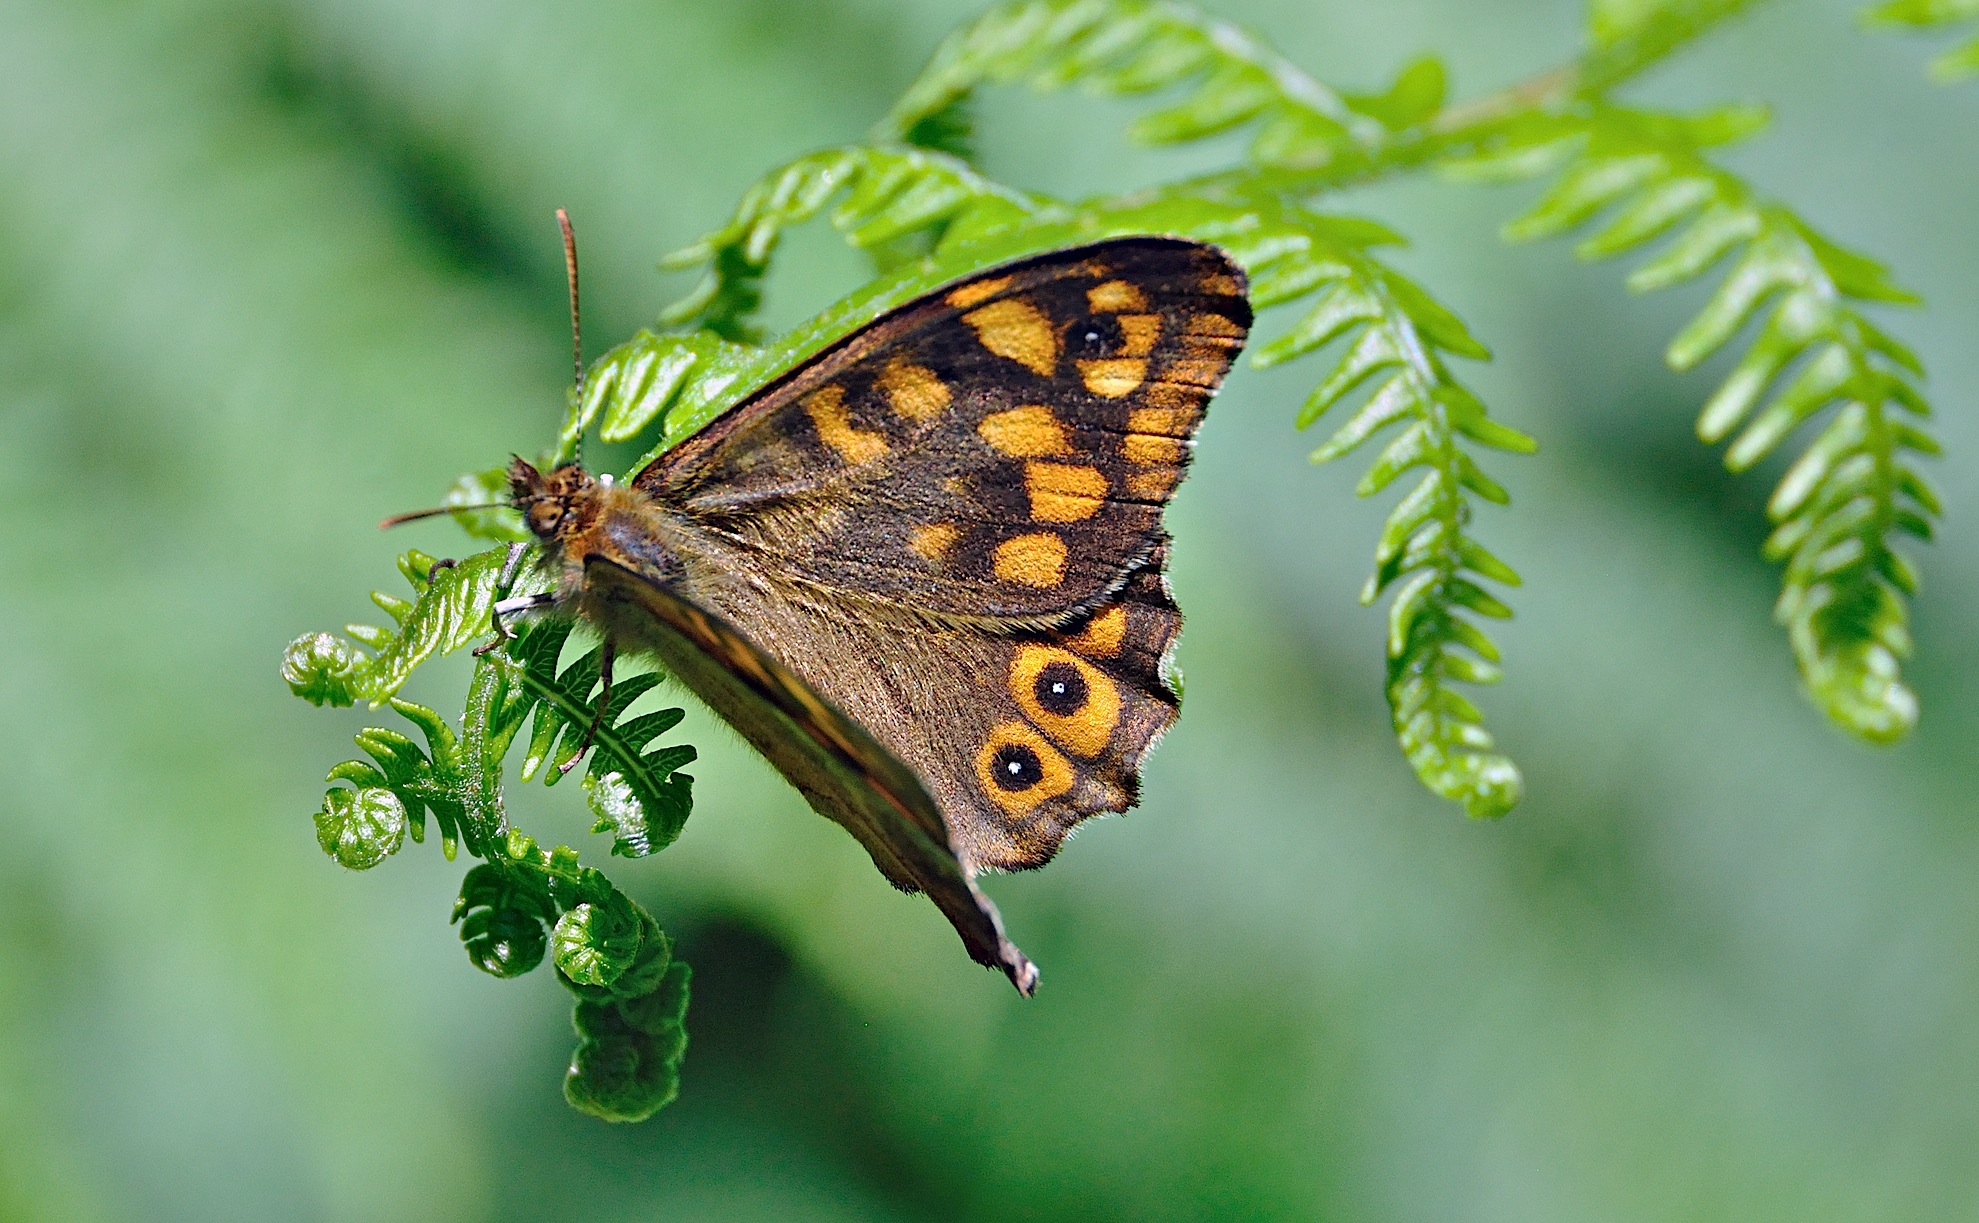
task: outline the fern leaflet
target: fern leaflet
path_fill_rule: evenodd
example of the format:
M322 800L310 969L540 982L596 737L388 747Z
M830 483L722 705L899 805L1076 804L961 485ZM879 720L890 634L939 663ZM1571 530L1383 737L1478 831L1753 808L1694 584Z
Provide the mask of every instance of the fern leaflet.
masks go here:
M1802 425L1835 408L1777 487L1767 507L1775 526L1764 551L1785 566L1777 610L1812 698L1840 725L1872 741L1894 741L1914 725L1918 704L1898 672L1911 647L1902 596L1916 593L1916 572L1891 542L1898 533L1929 539L1940 501L1914 461L1939 449L1920 423L1930 408L1913 381L1923 373L1915 355L1860 313L1859 302L1914 303L1877 262L1839 246L1704 157L1704 150L1742 138L1764 126L1764 112L1739 106L1687 117L1597 105L1511 124L1493 146L1449 168L1461 178L1525 177L1542 157L1567 168L1532 209L1506 226L1507 236L1518 241L1565 233L1613 207L1605 225L1576 248L1583 259L1607 258L1674 232L1668 243L1629 275L1630 288L1644 292L1693 279L1736 252L1731 269L1708 304L1672 341L1665 355L1675 369L1690 369L1728 343L1755 314L1765 314L1757 337L1698 417L1699 436L1714 443L1739 430L1725 453L1728 468L1744 471L1771 453Z
M485 635L503 553L494 550L448 566L412 551L399 564L419 593L414 601L375 595L400 630L352 630L379 653L368 659L349 642L320 633L297 639L283 662L292 690L316 703L350 704L361 695L385 701L422 732L424 746L394 729L367 727L355 739L366 757L335 765L316 823L319 845L350 869L370 869L424 834L427 813L437 820L448 859L461 847L484 861L466 874L454 915L471 962L496 977L528 973L552 947L559 979L578 996L574 1021L581 1038L565 1083L572 1105L610 1120L642 1120L674 1097L683 1047L688 973L652 916L564 846L547 852L507 822L500 789L503 762L524 724L535 714L522 776L574 759L596 712L588 697L600 674L595 650L559 671L557 665L572 629L569 621L535 621L476 663L458 732L433 710L390 695L416 662ZM614 832L613 853L636 858L671 843L690 812L692 778L677 771L696 756L691 745L648 746L682 719L676 707L622 720L629 706L660 680L650 672L617 682L598 722L584 786L600 832Z
M1979 0L1888 0L1863 11L1862 20L1868 26L1894 26L1918 29L1934 29L1979 18ZM1979 75L1979 36L1935 58L1928 69L1935 80L1948 83Z

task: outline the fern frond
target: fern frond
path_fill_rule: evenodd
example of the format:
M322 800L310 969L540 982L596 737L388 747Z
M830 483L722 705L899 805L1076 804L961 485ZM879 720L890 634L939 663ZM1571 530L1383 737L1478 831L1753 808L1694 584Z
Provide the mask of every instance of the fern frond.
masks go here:
M1591 47L1579 64L1580 88L1590 95L1596 95L1748 8L1763 0L1591 0L1586 26Z
M1979 0L1890 0L1862 11L1861 19L1867 27L1902 27L1914 29L1934 29L1979 19ZM1979 36L1933 59L1929 69L1931 76L1939 82L1948 83L1979 75Z
M618 680L590 742L593 753L582 784L597 821L593 832L614 832L613 855L640 858L664 848L676 839L692 807L692 776L677 771L698 757L693 745L677 744L646 751L653 741L679 724L686 715L676 706L620 721L631 704L661 682L661 674L649 672ZM528 781L547 766L546 784L554 785L563 775L563 767L580 754L596 710L589 697L599 678L599 654L594 649L558 672L557 661L572 628L568 621L549 621L529 625L508 648L512 677L535 707L532 731L519 774Z
M572 628L567 621L536 621L477 663L457 731L432 709L386 695L393 708L422 731L424 746L398 731L372 726L355 737L366 758L337 764L315 820L320 847L350 869L369 869L400 850L407 836L422 842L429 811L439 824L448 859L461 847L484 861L466 874L453 916L471 962L490 974L507 978L529 972L551 951L560 982L576 995L574 1022L579 1037L564 1087L572 1105L610 1120L643 1120L677 1095L689 976L655 919L566 846L547 851L507 823L502 804L502 763L533 709L536 715L524 775L574 756L595 712L587 700L600 675L595 651L559 671L557 665ZM346 703L404 680L398 669L487 632L485 608L504 554L494 551L436 571L432 558L409 552L400 566L419 591L416 601L378 599L402 626L397 634L367 633L380 654L367 660L349 643L320 633L292 644L283 665L293 690L316 703ZM600 832L614 832L613 854L642 857L673 841L691 809L691 777L676 771L696 756L691 745L649 746L683 717L676 707L621 721L629 706L659 681L645 673L616 684L594 736L594 753L584 783Z
M504 557L498 549L447 566L418 551L409 551L399 559L399 569L417 593L414 600L374 591L371 599L395 621L392 629L354 623L346 626L346 638L318 632L295 639L285 651L281 670L293 693L317 705L347 706L364 699L375 709L393 696L421 663L436 655L450 653L490 633L490 614ZM547 588L542 575L525 570L514 592L524 594Z
M1451 685L1497 682L1499 651L1471 617L1507 617L1511 611L1478 580L1518 585L1519 575L1469 534L1473 496L1504 505L1509 496L1475 463L1465 443L1525 454L1537 448L1532 439L1489 418L1482 402L1451 375L1442 354L1481 359L1490 356L1453 313L1367 251L1386 232L1361 221L1352 229L1315 215L1306 226L1319 241L1261 264L1254 274L1253 300L1261 307L1313 292L1318 299L1292 328L1255 350L1254 364L1270 367L1340 340L1342 354L1305 403L1296 424L1305 429L1364 385L1373 387L1312 458L1321 463L1350 454L1391 427L1400 427L1357 486L1359 496L1374 496L1409 471L1423 474L1389 514L1376 549L1376 567L1360 597L1368 604L1400 582L1389 609L1387 692L1398 739L1424 785L1478 817L1500 816L1517 804L1523 785L1516 765L1497 751L1476 707Z
M551 949L559 983L576 995L572 1021L579 1039L565 1078L565 1096L573 1106L609 1121L639 1121L651 1116L677 1096L680 1064L686 1047L685 1016L689 996L690 966L674 957L672 943L649 912L618 890L600 871L579 865L576 852L564 846L545 851L526 835L512 832L489 860L466 874L453 916L471 960L493 976L514 977L532 970Z
M1432 61L1410 67L1384 95L1343 95L1314 79L1246 31L1184 5L1157 0L1016 0L991 9L947 37L890 113L870 133L875 143L895 143L984 84L1022 81L1044 91L1077 83L1100 94L1131 95L1186 85L1182 100L1139 117L1130 130L1131 137L1146 144L1179 144L1249 124L1256 125L1249 156L1260 167L1300 170L1364 165L1374 160L1393 132L1411 128L1434 114L1442 100L1442 70Z
M761 338L751 319L760 303L760 282L784 228L810 219L843 194L829 221L853 244L872 253L913 234L936 234L964 217L978 231L1004 219L1035 214L1048 206L1040 198L997 184L950 154L907 146L880 147L855 145L827 149L806 155L765 176L747 190L727 224L664 258L661 265L671 269L704 268L698 286L663 311L659 321L669 327L698 327L731 342L753 342Z
M1706 158L1703 150L1744 137L1764 126L1763 112L1731 107L1688 118L1591 104L1572 113L1522 123L1478 156L1450 168L1462 177L1522 175L1542 147L1565 158L1565 170L1531 210L1506 225L1506 236L1519 241L1566 233L1607 212L1606 222L1576 248L1582 258L1605 258L1674 235L1628 277L1630 287L1641 292L1689 281L1730 256L1732 265L1708 304L1672 341L1665 356L1674 369L1690 369L1727 344L1756 314L1765 317L1754 341L1699 415L1698 433L1709 444L1733 436L1725 460L1734 472L1750 468L1817 416L1826 421L1775 490L1767 509L1776 527L1764 550L1785 567L1776 616L1786 627L1808 692L1836 723L1872 741L1899 739L1915 723L1917 704L1898 671L1911 646L1902 596L1915 594L1915 570L1891 544L1898 533L1928 538L1940 504L1914 461L1939 449L1920 424L1930 408L1914 382L1923 372L1915 356L1862 315L1859 304L1916 302L1876 261L1844 249Z
M673 441L686 434L674 426L677 419L700 421L727 404L725 393L742 367L761 351L754 346L729 342L710 329L683 335L660 334L643 329L599 358L587 372L584 401L573 434L580 434L595 418L601 440L608 442L630 441L660 420L665 438Z

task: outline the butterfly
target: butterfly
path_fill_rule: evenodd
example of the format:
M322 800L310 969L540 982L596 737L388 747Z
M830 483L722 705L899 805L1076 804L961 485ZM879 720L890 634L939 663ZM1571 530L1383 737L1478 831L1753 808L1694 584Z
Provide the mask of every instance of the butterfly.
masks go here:
M1109 239L987 268L885 313L738 403L623 484L571 464L545 473L518 457L510 467L510 492L556 581L551 593L497 604L502 615L543 607L586 620L603 635L606 692L614 654L648 654L742 734L816 809L852 832L892 884L931 896L977 962L1000 969L1028 996L1038 976L974 881L978 872L1041 867L1080 820L1134 805L1142 759L1179 715L1168 663L1182 619L1166 583L1163 511L1188 465L1195 431L1252 324L1244 273L1215 246L1152 235Z

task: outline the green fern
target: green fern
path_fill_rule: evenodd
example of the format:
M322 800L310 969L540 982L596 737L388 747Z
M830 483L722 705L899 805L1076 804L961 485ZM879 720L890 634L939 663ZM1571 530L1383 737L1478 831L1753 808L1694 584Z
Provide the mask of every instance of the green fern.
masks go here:
M699 285L661 313L662 324L679 327L694 326L736 342L760 338L750 319L760 302L759 282L786 227L809 220L843 191L846 197L831 214L831 223L855 245L874 252L911 233L942 227L969 211L991 210L1004 214L1030 214L1039 208L1035 197L995 184L949 154L911 147L883 148L848 146L812 153L763 177L744 194L728 224L664 258L662 266L673 270L706 266Z
M535 718L522 772L525 781L546 767L552 784L577 753L596 710L588 698L600 675L596 650L557 670L572 627L567 621L535 622L477 661L458 732L434 711L392 695L411 669L426 658L486 637L504 553L496 550L444 567L414 551L399 566L418 591L414 601L374 595L399 624L398 632L354 627L350 633L378 651L368 659L351 642L322 633L297 639L284 659L284 673L293 691L317 704L387 703L420 730L424 746L399 731L370 726L355 737L365 757L336 765L315 822L320 846L349 869L369 869L423 836L428 813L437 821L448 860L461 848L484 862L468 873L454 915L471 962L495 976L515 976L534 968L553 944L559 978L579 996L576 1021L581 1040L565 1089L574 1105L610 1119L641 1120L674 1097L683 1042L688 972L651 916L565 847L546 852L508 823L502 801L502 765L524 724ZM629 706L660 681L650 672L617 682L595 730L593 753L583 783L599 832L613 832L612 854L640 857L671 844L691 810L691 777L677 771L696 757L691 745L649 746L684 716L676 707L622 720Z
M1916 29L1932 29L1979 19L1979 0L1889 0L1862 11L1863 24L1873 27L1902 27ZM1948 83L1966 79L1979 74L1979 36L1933 59L1929 69L1933 79Z
M1581 258L1605 259L1674 233L1663 248L1628 277L1631 289L1647 291L1689 281L1731 255L1733 263L1711 300L1668 346L1668 362L1689 370L1726 345L1756 313L1765 315L1757 337L1698 417L1699 438L1713 444L1739 430L1725 453L1728 468L1744 471L1770 454L1804 424L1835 408L1775 490L1767 509L1776 526L1764 549L1785 567L1778 612L1811 695L1838 724L1876 742L1900 738L1915 722L1918 704L1898 672L1911 647L1902 597L1916 593L1912 564L1891 545L1898 533L1928 539L1940 500L1915 466L1915 457L1939 451L1920 423L1930 409L1912 381L1923 372L1914 355L1862 315L1858 303L1914 303L1880 264L1837 245L1703 156L1704 150L1744 138L1764 126L1764 112L1743 106L1686 117L1589 104L1568 114L1517 122L1482 152L1446 167L1456 177L1491 179L1528 176L1542 159L1565 160L1565 170L1532 210L1505 226L1508 238L1526 240L1565 233L1612 209L1604 225L1576 248Z
M1241 28L1163 0L1022 0L994 7L944 40L920 75L868 137L876 144L897 142L983 84L1022 81L1044 90L1078 83L1098 93L1134 95L1187 84L1186 98L1137 118L1129 134L1147 144L1190 141L1255 122L1250 159L1260 166L1301 170L1343 165L1364 166L1376 159L1391 130L1404 130L1433 114L1442 101L1442 69L1428 66L1406 74L1387 95L1359 99L1325 87Z
M1532 439L1489 418L1482 402L1452 377L1439 352L1480 360L1490 356L1456 317L1417 286L1369 256L1364 247L1388 235L1363 231L1277 261L1255 282L1253 297L1263 306L1315 284L1320 299L1290 331L1258 348L1253 359L1260 366L1275 365L1349 336L1340 360L1309 397L1296 422L1303 429L1366 382L1375 387L1311 458L1318 463L1345 456L1392 426L1403 426L1379 455L1355 491L1364 497L1378 493L1403 475L1420 469L1422 476L1389 514L1376 549L1377 567L1360 596L1367 604L1401 581L1389 611L1387 694L1400 744L1424 785L1478 817L1502 815L1516 805L1523 789L1519 773L1508 757L1495 753L1477 708L1450 683L1488 684L1500 679L1498 650L1469 616L1508 617L1511 610L1474 579L1520 584L1517 573L1470 536L1471 496L1506 505L1510 497L1464 450L1464 441L1521 454L1537 449Z
M632 474L750 394L886 311L984 266L1110 236L1162 232L1218 243L1248 271L1255 306L1301 311L1251 350L1258 367L1314 357L1323 371L1294 422L1301 430L1346 403L1314 461L1335 460L1387 434L1358 491L1371 496L1412 475L1381 530L1364 602L1389 595L1386 687L1397 737L1423 784L1477 816L1501 815L1518 801L1523 782L1460 687L1498 679L1498 650L1476 621L1511 614L1487 585L1520 579L1472 535L1474 501L1506 502L1475 451L1532 452L1534 441L1494 420L1449 364L1490 357L1453 311L1374 253L1399 238L1375 222L1320 211L1327 191L1429 167L1476 180L1560 176L1507 236L1531 240L1606 220L1578 249L1599 259L1670 238L1629 280L1639 290L1679 283L1734 258L1713 299L1668 348L1671 364L1688 369L1727 345L1755 314L1765 319L1698 423L1736 470L1755 465L1816 416L1824 418L1773 494L1768 554L1784 564L1779 612L1810 693L1837 722L1873 740L1900 737L1917 717L1897 666L1910 648L1903 601L1917 581L1894 536L1929 537L1940 504L1914 459L1933 452L1916 358L1863 315L1867 304L1912 301L1876 262L1843 249L1709 160L1708 151L1758 131L1764 113L1737 107L1687 117L1623 108L1610 98L1617 85L1754 4L1754 0L1591 0L1585 53L1494 94L1451 105L1439 61L1411 61L1379 92L1353 93L1318 82L1243 30L1168 0L1015 0L957 29L865 141L807 154L757 180L725 223L665 263L701 277L658 321L601 357L568 403L548 464L573 460L584 435L648 445ZM524 974L548 957L577 1002L578 1042L565 1090L573 1105L616 1120L647 1116L676 1092L689 976L653 919L565 846L546 851L508 823L501 803L504 760L528 724L520 775L556 783L594 721L599 655L585 652L560 668L571 626L540 622L477 661L459 726L396 695L418 665L485 636L505 558L487 551L447 568L416 552L399 562L416 596L373 595L394 624L298 638L282 662L291 690L317 704L390 703L421 735L371 727L357 737L365 757L338 765L315 822L323 849L354 870L375 866L438 823L444 852L474 855L454 916L471 960L498 977ZM1248 128L1245 153L1215 172L1133 193L1063 201L1005 186L972 164L974 94L988 84L1019 83L1150 99L1128 130L1140 142L1169 145ZM614 854L639 857L671 843L691 809L690 746L655 744L680 721L678 709L626 716L659 679L644 673L613 686L582 787ZM768 338L758 322L765 278L786 228L822 217L872 260L875 275L813 321ZM472 537L528 543L497 469L464 475L444 501ZM1877 24L1940 24L1979 15L1979 0L1896 0L1865 14ZM1940 73L1979 71L1977 43L1941 60ZM546 577L524 566L510 594L541 591Z
M1489 420L1481 401L1451 379L1434 350L1488 357L1452 313L1366 254L1368 240L1393 239L1384 229L1314 213L1285 198L1284 182L1356 176L1422 142L1421 130L1444 101L1443 69L1433 59L1414 62L1380 95L1349 95L1323 87L1241 31L1176 4L1121 0L1034 0L997 7L948 38L866 146L825 150L773 171L748 190L728 223L668 260L668 267L703 267L702 281L662 319L738 333L747 321L719 313L726 303L759 301L738 279L760 280L784 227L812 218L843 193L830 221L853 244L871 252L915 233L926 238L933 262L895 278L918 290L996 262L1117 233L1166 232L1219 242L1252 274L1259 307L1323 291L1323 299L1291 334L1254 352L1254 364L1273 364L1315 351L1347 329L1361 332L1298 418L1301 429L1379 368L1395 371L1316 459L1337 457L1390 423L1410 423L1363 484L1363 495L1378 491L1408 467L1429 468L1418 487L1402 502L1380 545L1368 600L1408 578L1391 611L1388 693L1403 750L1426 786L1477 815L1501 815L1517 802L1522 783L1510 759L1493 752L1476 707L1448 684L1495 681L1497 650L1465 614L1504 615L1508 609L1464 574L1516 583L1517 575L1468 535L1468 496L1505 497L1461 449L1460 439L1525 452L1532 441ZM1116 199L1102 197L1071 204L1000 187L953 157L898 146L934 116L955 112L982 83L1023 80L1043 89L1075 84L1114 94L1187 86L1183 101L1138 118L1130 134L1151 143L1186 142L1254 121L1250 169ZM838 335L872 316L860 311L832 319ZM868 299L873 308L903 297L891 289Z
M1314 459L1335 458L1392 423L1409 426L1384 453L1361 490L1371 496L1407 469L1427 468L1419 486L1399 505L1380 546L1367 600L1408 578L1391 610L1389 697L1403 750L1427 787L1480 816L1503 814L1517 803L1522 784L1510 759L1494 752L1476 707L1448 685L1495 681L1497 650L1468 617L1510 613L1467 574L1516 583L1517 575L1468 535L1471 494L1502 502L1506 495L1463 450L1464 441L1529 453L1531 440L1490 420L1480 400L1451 379L1436 350L1483 360L1489 355L1449 310L1366 253L1370 244L1400 240L1380 226L1287 205L1275 193L1207 182L1073 204L999 190L951 159L931 154L833 150L800 159L766 177L748 192L730 222L683 252L675 267L697 258L705 269L702 285L668 315L686 322L703 303L734 298L720 287L723 250L756 241L746 266L765 268L783 227L818 215L842 191L849 195L831 219L850 242L863 247L919 230L939 230L929 258L886 277L800 338L806 350L848 333L886 307L971 270L1056 247L1118 234L1171 232L1221 244L1253 276L1253 302L1262 308L1317 294L1317 305L1288 335L1256 349L1253 363L1272 366L1315 351L1350 330L1357 336L1308 401L1299 428L1379 371L1389 370L1376 394ZM728 402L756 381L741 373L752 360L760 374L785 368L800 354L779 351L771 362L738 356L736 379L720 382ZM674 390L635 402L614 401L605 412L648 421ZM705 420L693 409L668 415L659 449ZM640 351L657 352L656 341L636 341Z
M293 692L317 705L347 706L364 699L375 708L392 697L420 664L433 656L452 652L486 635L502 558L498 552L483 553L435 573L436 559L414 550L399 559L399 569L418 594L416 601L374 590L371 600L395 620L393 629L360 624L346 625L347 639L320 632L296 639L285 651L281 673ZM517 593L534 591L526 580Z

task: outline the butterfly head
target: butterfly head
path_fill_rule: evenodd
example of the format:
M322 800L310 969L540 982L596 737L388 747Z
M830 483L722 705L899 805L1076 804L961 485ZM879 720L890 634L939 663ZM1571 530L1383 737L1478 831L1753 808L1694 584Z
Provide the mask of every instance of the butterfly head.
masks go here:
M572 463L545 473L518 456L509 467L511 503L523 516L530 530L543 541L562 541L586 529L597 518L599 497L605 485L581 467Z

